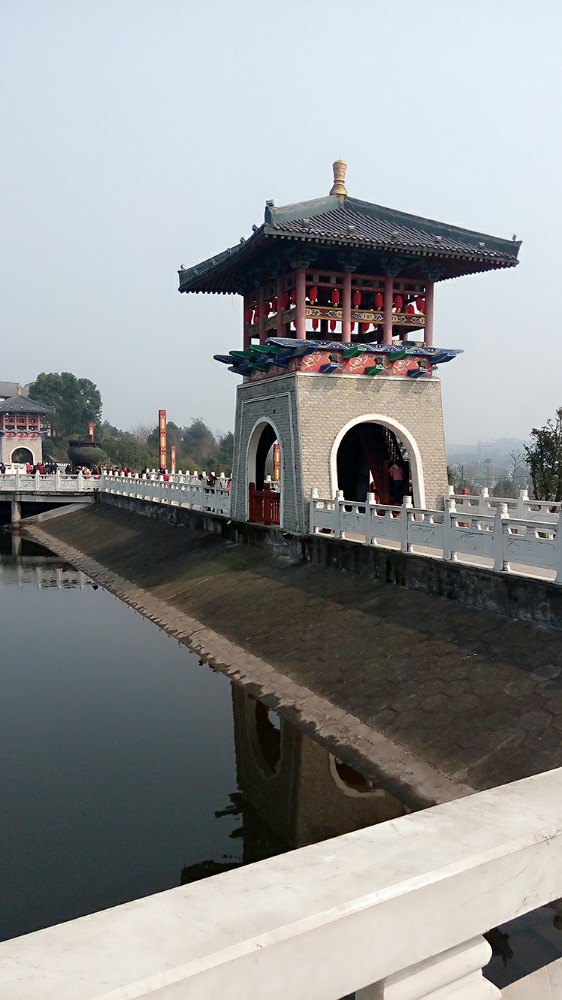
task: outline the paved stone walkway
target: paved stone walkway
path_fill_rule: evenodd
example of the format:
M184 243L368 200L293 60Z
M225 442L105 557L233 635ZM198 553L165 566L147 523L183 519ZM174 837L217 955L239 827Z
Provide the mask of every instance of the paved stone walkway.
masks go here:
M562 635L556 631L474 610L453 602L305 563L282 562L250 547L226 543L216 536L192 532L99 505L40 525L53 538L74 547L160 600L197 619L247 651L439 771L463 790L489 787L562 765Z

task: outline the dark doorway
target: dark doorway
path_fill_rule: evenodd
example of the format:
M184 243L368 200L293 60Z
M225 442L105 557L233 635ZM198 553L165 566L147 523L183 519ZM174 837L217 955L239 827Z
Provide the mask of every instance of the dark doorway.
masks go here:
M362 423L354 426L344 436L339 446L337 456L337 466L338 488L343 491L345 499L365 503L368 492L374 492L378 502L382 504L397 503L396 493L392 496L390 470L397 463L403 470L403 493L411 495L409 462L393 431L383 425L374 423Z
M15 464L23 464L34 463L34 457L32 453L28 448L21 447L14 450L10 461Z
M276 434L273 428L270 424L266 424L261 432L256 451L256 461L255 484L257 491L263 490L266 475L272 471L272 457L270 454L277 439Z

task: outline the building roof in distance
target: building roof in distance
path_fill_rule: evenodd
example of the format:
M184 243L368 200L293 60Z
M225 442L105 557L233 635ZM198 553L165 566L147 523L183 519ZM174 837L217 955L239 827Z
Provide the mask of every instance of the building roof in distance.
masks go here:
M28 392L27 386L22 386L16 382L4 381L0 380L0 400L21 394L27 396Z
M516 266L521 242L514 239L508 240L417 216L333 192L345 191L340 167L339 176L328 196L310 201L279 207L267 201L263 225L254 228L252 236L193 267L179 270L179 291L241 293L275 274L281 263L342 271L345 266L360 273L392 274L398 278L441 280L482 271Z
M33 400L26 396L16 395L0 402L0 413L6 414L10 413L31 414L51 414L55 412L54 408L40 402Z

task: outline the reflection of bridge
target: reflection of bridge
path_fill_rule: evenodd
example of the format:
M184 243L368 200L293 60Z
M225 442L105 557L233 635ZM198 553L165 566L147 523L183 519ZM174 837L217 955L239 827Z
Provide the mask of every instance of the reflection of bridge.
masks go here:
M17 584L21 590L25 586L32 586L39 589L53 588L58 589L82 589L86 586L92 586L92 581L84 573L57 559L50 560L45 557L23 557L15 561L0 555L0 586Z

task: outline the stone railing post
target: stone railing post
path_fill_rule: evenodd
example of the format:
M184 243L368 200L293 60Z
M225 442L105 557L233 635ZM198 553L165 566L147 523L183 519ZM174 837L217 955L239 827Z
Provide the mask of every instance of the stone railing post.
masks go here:
M60 491L60 472L57 465L55 476L55 491L58 492Z
M529 515L527 508L527 504L529 499L528 489L521 489L519 493L517 505L517 512L516 516L522 519L526 519Z
M410 523L409 512L413 509L412 498L409 496L404 496L403 499L402 509L400 513L400 546L402 552L409 552L409 538L408 534L409 530L409 521Z
M555 580L557 583L562 584L562 535L561 520L559 520L555 530L554 545L554 558Z
M335 537L340 538L342 537L341 530L341 510L344 499L344 492L341 490L337 490L335 497Z
M505 544L504 521L508 516L507 504L499 504L494 516L493 543L494 570L498 572L504 572L506 563L505 556Z
M34 487L36 492L39 492L41 488L41 479L40 475L38 471L36 471L34 475Z
M355 992L356 1000L434 1000L443 1000L447 997L456 1000L501 1000L501 992L483 977L482 970L491 957L491 947L483 937L477 937L389 977L382 982Z
M443 559L446 561L453 561L453 520L457 512L456 503L454 499L450 498L444 512L443 521L442 543L443 547Z
M77 488L80 493L83 489L83 476L82 471L79 471L77 477Z
M309 533L314 535L315 531L315 500L317 500L319 495L317 488L312 488L311 493L309 511Z
M376 537L375 528L376 508L376 501L375 494L368 492L366 497L365 516L365 544L372 545L373 541Z

